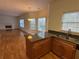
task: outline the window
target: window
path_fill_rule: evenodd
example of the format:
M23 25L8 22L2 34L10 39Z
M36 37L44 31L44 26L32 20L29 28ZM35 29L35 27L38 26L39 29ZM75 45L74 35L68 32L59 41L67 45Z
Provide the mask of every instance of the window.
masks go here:
M20 27L23 28L24 28L24 19L20 19L19 24Z
M44 17L40 18L39 17L37 21L35 18L28 19L30 22L30 29L33 30L45 31L46 29L46 18ZM38 29L37 30L37 28L38 28Z
M36 30L36 19L34 18L33 17L30 21L30 29L35 30Z
M72 32L79 32L79 12L75 12L71 13L65 13L62 18L62 30L68 31L68 29L71 29Z
M40 18L38 18L38 30L41 31L45 31L46 29L46 18L44 17Z

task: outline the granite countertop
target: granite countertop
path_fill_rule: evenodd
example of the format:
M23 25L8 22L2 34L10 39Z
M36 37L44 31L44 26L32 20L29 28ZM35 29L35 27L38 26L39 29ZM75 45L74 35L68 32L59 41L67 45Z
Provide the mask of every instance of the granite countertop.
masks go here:
M64 37L60 36L62 37L59 36L59 38L61 38L68 41L72 42L76 44L79 44L79 39L77 39L70 37L68 39Z
M61 38L68 41L72 42L79 45L79 39L77 39L69 37L69 39L64 38L66 37L60 36L56 36L56 35L51 33L45 32L43 32L41 31L34 34L29 33L31 34L25 34L25 37L31 41L31 42L40 41L38 40L43 40L44 38L53 37L51 36ZM30 38L29 39L29 37L30 37Z
M79 45L79 39L74 39L76 38L69 37L69 39L65 39L67 38L62 36L64 35L58 36L57 35L47 32L40 31L33 33L32 34L25 31L26 33L25 32L25 37L31 41L31 42L35 42L40 40L44 40L44 38L52 37L56 37L61 38L68 41L72 42Z
M56 36L50 33L46 32L39 31L41 32L38 32L34 34L25 34L25 37L31 41L31 42L35 42L40 40L44 40L44 38L46 38L54 36Z
M70 37L68 40L69 41L79 45L79 39L75 39Z

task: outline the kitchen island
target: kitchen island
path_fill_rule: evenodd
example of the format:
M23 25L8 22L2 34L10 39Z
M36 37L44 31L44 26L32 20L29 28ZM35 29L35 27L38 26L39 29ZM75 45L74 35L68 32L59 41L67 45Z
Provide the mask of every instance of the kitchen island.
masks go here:
M77 42L76 44L76 40L74 41L70 39L66 39L62 37L59 37L53 34L46 32L38 32L34 34L33 35L28 33L27 35L27 33L25 34L26 42L27 54L30 59L37 59L51 51L52 52L58 56L58 58L62 58L71 59L75 59L76 45L79 43Z

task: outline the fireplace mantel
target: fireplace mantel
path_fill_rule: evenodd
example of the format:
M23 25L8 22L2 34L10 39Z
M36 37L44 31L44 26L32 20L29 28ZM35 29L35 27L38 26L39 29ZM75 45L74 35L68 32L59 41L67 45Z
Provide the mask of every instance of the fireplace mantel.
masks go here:
M5 25L5 29L8 30L12 30L12 25Z

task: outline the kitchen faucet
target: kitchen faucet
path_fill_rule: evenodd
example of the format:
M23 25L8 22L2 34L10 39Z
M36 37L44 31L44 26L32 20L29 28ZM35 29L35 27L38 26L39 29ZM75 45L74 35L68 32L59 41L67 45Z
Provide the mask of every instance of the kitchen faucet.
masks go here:
M69 39L69 36L71 32L71 29L68 29L68 31L66 35L66 39Z

